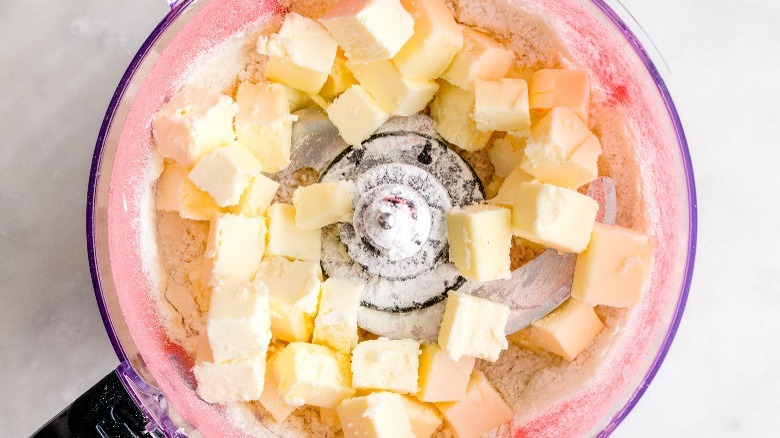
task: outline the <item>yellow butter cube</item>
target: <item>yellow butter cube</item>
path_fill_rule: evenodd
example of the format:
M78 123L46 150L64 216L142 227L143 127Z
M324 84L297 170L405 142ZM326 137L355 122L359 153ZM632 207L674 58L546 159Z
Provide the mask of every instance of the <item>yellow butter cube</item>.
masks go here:
M300 90L306 93L315 94L319 92L326 80L335 60L337 48L337 43L324 27L315 21L291 11L286 15L278 33L266 38L262 37L258 39L258 52L269 56L264 72L265 77L273 81L281 83Z
M327 106L327 114L332 123L337 127L342 138L349 144L355 146L359 145L379 128L389 118L388 114L362 85L353 85L336 99L331 105Z
M414 34L394 57L393 62L401 74L406 78L420 80L431 80L440 77L452 61L455 55L463 45L463 36L461 27L456 23L449 9L443 0L400 0L404 7L414 17Z
M498 392L481 372L475 370L468 385L466 397L457 402L437 403L436 407L443 413L446 424L450 427L456 438L466 438L479 437L493 429L511 421L514 414L512 409L506 403Z
M397 394L388 392L377 392L361 397L356 397L345 400L336 408L343 428L345 438L411 438L415 437L407 414L401 396Z
M167 211L178 212L180 207L179 195L182 187L187 177L187 169L180 165L172 162L167 162L164 166L163 170L157 182L156 191L156 209L162 211Z
M520 166L516 166L503 181L498 190L497 194L493 197L487 200L487 203L496 205L500 205L510 209L512 209L517 199L517 194L516 192L522 183L534 181L534 177L526 172L525 172Z
M297 188L293 194L293 204L296 210L295 220L298 227L305 230L319 229L325 226L338 222L351 222L353 214L352 198L358 192L353 181L334 181L314 184Z
M223 363L254 359L260 357L264 360L271 339L268 289L251 283L222 282L213 288L206 324L208 339L215 363Z
M641 300L642 291L651 271L655 246L655 238L621 227L598 223L594 225L590 242L587 249L578 255L577 259L572 287L572 297L592 305L605 305L615 307L631 307Z
M589 131L587 127L574 112L565 107L557 107L551 111L533 128L531 136L524 149L524 157L521 165L525 171L533 175L541 181L563 187L577 188L591 181L597 177L598 171L597 160L602 151L598 138Z
M402 396L402 401L411 425L412 431L415 438L428 438L442 425L442 419L438 411L432 404L424 403L411 396Z
M156 148L163 157L170 158L186 167L192 166L203 156L212 150L235 139L235 133L233 127L233 119L238 110L236 103L228 96L201 88L185 86L167 101L155 115L152 121L152 132Z
M227 280L242 282L248 282L253 279L262 259L265 245L266 231L265 220L261 217L248 217L229 214L219 214L211 221L205 256L207 261L206 268L210 275L212 286L216 281Z
M465 396L468 383L475 364L475 357L466 356L457 361L453 360L437 343L430 343L423 346L420 358L418 399L424 402L440 402L457 401Z
M451 210L447 213L447 236L449 243L449 258L455 265L461 275L468 279L476 281L487 281L511 278L510 266L511 262L510 253L512 240L511 217L510 211L504 207L493 205L473 205L463 208L458 208Z
M355 391L350 385L350 361L349 356L333 351L320 345L297 342L289 344L276 355L273 366L274 377L278 384L279 392L285 402L290 405L299 406L306 404L319 407L334 408L344 400L354 395Z
M285 87L280 84L252 84L248 82L242 82L237 89L236 99L239 109L235 119L235 128L238 141L250 150L261 163L265 172L278 172L289 164L290 159L292 124L297 117L289 114L289 103Z
M266 371L264 355L245 360L226 363L215 363L213 357L205 331L202 331L199 337L196 353L196 361L193 371L197 383L196 392L204 401L211 403L222 403L258 400L265 388L264 377Z
M570 108L587 124L588 120L590 97L590 82L589 73L584 70L556 69L543 69L534 73L531 83L530 96L530 105L532 109L547 110L561 106Z
M283 257L275 256L267 256L260 264L254 281L263 283L268 286L271 298L283 300L290 305L301 310L309 315L315 315L317 311L323 277L321 267L318 262L309 262L297 260L291 261Z
M275 255L307 261L319 261L321 250L321 234L319 229L311 230L300 229L295 222L295 209L292 205L276 203L267 208L266 214L268 225L268 239L266 249L266 255L271 256Z
M463 26L463 45L454 58L442 77L452 84L466 90L474 90L475 81L479 79L486 80L497 80L505 76L512 64L514 57L513 53L485 34L468 27Z
M531 124L527 82L522 79L503 78L497 81L476 80L475 85L475 106L474 119L479 130L486 131L521 131L528 130Z
M289 105L289 112L292 113L299 110L310 106L314 104L314 102L309 94L295 88L283 84Z
M509 307L481 298L453 291L449 291L438 339L438 343L454 361L460 361L463 356L471 356L493 362L497 360L501 351L507 349L508 345L504 332L509 314Z
M280 185L280 184L261 174L257 174L252 180L241 196L238 204L230 208L229 211L234 214L248 216L263 216L275 197Z
M488 150L488 155L495 170L495 175L504 178L508 177L513 170L520 165L523 159L524 155L525 140L508 134L506 137L494 140L492 145Z
M604 326L592 306L574 299L570 298L548 315L509 337L515 344L548 351L571 361L575 359L581 352L585 350L602 330Z
M364 341L357 344L352 352L352 383L354 388L359 389L384 390L408 394L415 394L418 388L419 342L410 339L394 340L383 338L374 340Z
M342 50L338 49L334 64L325 83L319 93L320 96L327 100L332 101L341 94L352 86L358 83L354 76L345 63L347 60Z
M349 354L358 342L358 331L357 314L363 290L363 285L349 280L330 278L322 284L322 292L318 314L315 319L312 342L327 346L342 353Z
M431 117L435 120L437 132L447 141L467 151L477 151L486 147L492 133L478 130L474 121L471 116L474 108L475 98L473 91L466 91L445 81L438 81L440 87L433 100L430 107Z
M207 192L220 207L234 206L239 203L241 196L249 185L254 177L259 174L262 169L262 165L248 149L239 143L233 142L225 146L218 147L202 157L190 172L189 177L199 188Z
M423 110L432 99L438 88L437 82L429 80L422 81L404 78L390 60L381 60L365 62L357 62L350 60L345 64L353 73L355 77L387 112L391 115L409 116Z
M333 8L323 16L320 20L344 50L348 59L358 62L362 62L392 58L413 34L414 21L411 15L406 11L398 0L339 0Z
M530 182L520 184L515 191L516 200L512 210L513 235L515 235L560 251L578 253L584 251L588 244L599 206L597 202L589 197L572 190L548 184Z
M177 209L181 218L193 220L212 220L219 214L225 213L225 209L219 207L211 196L207 193L199 188L185 175L185 177L179 190L178 197L179 204Z
M281 423L296 409L296 406L288 405L280 395L278 383L275 379L273 371L276 354L270 354L266 363L265 380L265 384L262 393L259 398L258 401L267 412L273 417L276 422Z

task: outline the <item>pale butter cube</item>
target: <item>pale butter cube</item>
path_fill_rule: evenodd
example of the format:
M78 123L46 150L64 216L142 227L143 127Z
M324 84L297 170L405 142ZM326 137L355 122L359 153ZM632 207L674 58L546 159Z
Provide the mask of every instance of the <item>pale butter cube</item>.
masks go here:
M263 257L266 235L266 228L264 218L260 217L247 217L228 214L219 214L211 221L210 230L205 253L207 270L210 274L212 286L216 281L227 280L242 282L248 282L253 279Z
M323 277L321 267L318 262L309 262L297 260L291 261L283 257L268 256L260 264L254 280L262 282L269 288L271 298L282 300L290 305L303 311L308 315L315 315L318 307L321 286Z
M430 114L436 123L436 130L446 141L467 151L477 151L486 147L492 133L478 130L474 121L471 116L474 108L475 98L473 91L464 90L445 81L438 81L440 87L430 106Z
M503 78L497 81L476 80L475 85L475 106L474 119L479 130L486 131L519 131L528 130L531 126L528 90L527 83L522 79Z
M488 150L488 155L495 170L495 175L505 178L517 167L521 165L524 155L525 140L509 134L503 138L496 139Z
M452 62L442 76L447 81L465 90L474 90L476 80L497 80L504 77L511 67L514 57L512 52L485 34L468 27L462 26L463 36L463 46L456 54Z
M200 189L208 193L220 207L227 207L236 205L240 200L241 196L252 180L262 169L262 165L249 150L239 143L233 142L227 145L219 147L202 157L190 172L189 177Z
M597 223L594 226L588 248L577 256L572 287L572 297L592 305L603 305L615 307L631 307L640 301L644 285L650 275L655 247L655 238L621 227Z
M517 191L522 183L532 181L536 178L526 172L520 167L520 166L516 166L503 181L498 190L497 194L493 197L487 200L487 203L495 205L500 205L510 209L512 209L517 199Z
M237 140L251 151L263 166L263 171L272 173L280 171L290 163L292 124L297 117L289 114L289 103L285 87L280 84L267 83L263 84L252 84L248 82L242 82L238 87L236 98L239 110L235 120Z
M359 63L349 59L346 64L353 73L355 77L387 112L391 115L409 116L423 110L431 100L439 87L435 81L427 80L423 81L404 78L390 60L379 60Z
M238 204L230 208L229 211L234 214L248 216L263 216L275 197L280 185L279 183L261 174L257 174L252 180L241 196Z
M379 128L389 117L388 113L376 101L362 85L353 85L336 99L332 104L327 107L327 114L332 123L337 127L342 138L349 144L355 146L359 145Z
M584 70L556 69L543 69L534 73L530 90L530 105L532 109L546 110L558 107L567 107L574 111L584 123L588 122L590 95L590 82L589 73Z
M437 403L436 406L444 416L445 423L451 428L455 438L469 438L480 437L485 433L490 431L511 421L514 415L512 408L506 404L498 391L492 386L482 372L474 371L468 385L466 397L457 402Z
M179 216L185 219L196 220L213 220L217 215L225 213L225 209L219 207L211 196L206 192L197 187L189 178L185 178L179 192Z
M358 342L358 331L357 314L364 287L360 284L349 280L330 278L322 284L322 290L318 314L314 321L313 343L324 345L348 355Z
M462 357L457 361L453 360L437 343L430 343L423 346L419 360L420 364L419 371L419 390L416 397L423 402L447 402L459 400L465 396L468 383L475 364L475 358L468 356Z
M351 222L353 214L352 198L357 191L355 184L351 181L337 181L331 182L317 183L297 188L293 194L293 205L296 210L295 220L298 227L305 230L319 229L325 226L339 222Z
M345 400L337 407L338 414L345 438L415 438L401 395L388 392L376 392L362 397L356 397Z
M174 160L186 167L194 165L201 157L222 144L228 143L236 139L232 121L238 110L236 103L228 96L205 89L186 86L172 96L155 115L152 121L152 133L158 152L163 156Z
M266 370L264 357L262 356L246 360L219 364L214 361L205 331L200 334L196 354L196 361L193 371L197 383L196 390L197 394L205 401L211 403L223 403L243 401L251 401L260 399L265 388L264 377Z
M270 80L284 84L310 94L318 93L327 79L333 65L337 49L337 43L324 27L315 21L291 11L286 15L279 31L267 38L261 36L258 40L257 51L268 56L268 61L265 67L264 76Z
M262 393L259 398L258 401L262 406L274 419L278 423L284 422L289 415L296 409L296 406L288 405L280 395L278 383L275 379L273 371L276 354L270 354L266 363L265 380L265 384Z
M314 104L314 102L309 94L295 88L281 84L284 86L289 106L289 112L292 113L299 110L310 106Z
M412 431L415 438L428 438L441 426L442 422L441 416L437 410L433 405L422 402L411 396L402 396L402 401L411 425ZM466 382L468 382L468 375Z
M571 297L551 313L520 331L509 336L510 340L522 346L529 346L533 349L540 349L550 352L570 361L574 360L581 352L585 350L602 330L604 326L592 306Z
M347 58L357 62L361 62L392 58L413 34L414 20L410 14L406 11L398 0L341 0L319 20L344 50Z
M162 211L167 211L178 212L180 208L180 203L179 198L181 189L187 177L187 169L173 162L169 162L164 165L163 170L157 182L156 191L156 209Z
M418 391L419 343L411 339L395 340L384 338L359 342L352 351L352 383L354 388L359 389L383 390L409 394L414 394Z
M320 407L335 408L344 400L354 395L355 391L350 385L350 361L349 356L333 351L320 345L297 342L289 344L275 356L273 372L282 399L289 405L300 406L305 404Z
M332 68L325 83L319 93L320 96L327 100L332 101L341 94L352 86L358 83L354 76L345 63L347 60L342 50L339 49Z
M510 253L512 239L511 214L508 209L494 205L473 205L463 208L458 208L451 210L447 213L447 236L449 243L449 258L455 265L461 275L470 280L479 281L487 281L511 278L510 266L511 262Z
M232 282L224 282L214 287L211 295L209 310L206 322L206 329L214 361L218 364L262 358L264 366L265 357L271 338L270 323L271 325L268 293L268 289L262 286L250 283Z
M295 208L289 204L274 203L267 209L266 214L268 225L268 239L266 249L266 255L271 256L275 255L307 261L319 261L321 250L321 233L319 229L311 230L302 230L295 223Z
M548 113L532 130L532 134L525 147L523 160L521 165L525 171L533 175L543 182L569 188L577 188L591 181L597 177L598 173L597 160L602 151L598 138L589 131L587 127L573 111L565 107L557 107Z
M599 206L597 202L589 197L572 190L536 182L520 183L515 192L515 201L512 211L513 234L562 252L580 253L587 248Z
M404 7L414 18L414 32L412 36L394 57L393 62L401 74L406 78L420 80L431 80L440 77L452 61L455 55L463 45L463 36L461 27L455 22L451 12L443 0L400 0Z
M453 360L458 361L465 356L471 356L493 362L497 360L501 351L509 348L504 332L509 314L509 307L481 298L453 291L449 291L438 339L438 343L448 354Z

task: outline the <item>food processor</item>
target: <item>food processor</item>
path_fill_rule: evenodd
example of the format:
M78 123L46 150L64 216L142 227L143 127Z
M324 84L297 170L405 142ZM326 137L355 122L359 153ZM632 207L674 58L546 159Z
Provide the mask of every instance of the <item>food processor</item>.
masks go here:
M168 339L156 307L157 280L148 267L156 262L156 248L139 236L152 232L154 209L149 173L153 167L150 120L162 103L179 87L188 67L199 55L257 22L285 13L285 6L273 0L184 0L171 2L171 10L141 47L125 73L110 103L98 138L91 169L87 207L87 241L91 273L99 309L119 362L117 368L40 430L36 436L251 436L247 431L227 417L223 406L208 404L196 396L192 359L183 348ZM649 41L619 3L600 0L499 0L535 11L548 18L563 40L577 47L571 57L590 71L611 102L625 109L641 139L638 151L643 170L641 179L651 207L655 209L651 229L660 242L648 291L624 330L626 341L618 344L602 367L615 372L600 372L576 394L552 404L549 409L512 429L512 436L608 436L633 408L654 377L669 348L680 321L690 285L696 244L696 201L692 168L681 123L662 77L640 40ZM348 272L356 263L385 271L366 273L384 278L412 270L444 280L444 289L392 308L364 298L361 325L391 321L372 331L393 334L401 326L418 338L431 338L430 324L397 324L395 319L377 318L372 313L407 315L413 312L435 313L447 289L464 286L441 260L441 213L447 209L436 200L445 198L460 206L484 200L483 188L476 183L457 193L440 181L476 181L471 169L430 133L389 125L368 140L357 165L354 149L341 148L332 157L309 163L322 173L322 180L354 178L366 196L355 213L378 221L380 227L332 226L323 231L323 252L331 245L345 244L349 257L322 262L325 273ZM528 264L524 274L556 286L545 293L540 302L561 302L565 296L540 266L550 266L548 258L559 257L562 273L571 262L550 250ZM397 225L425 235L414 252L421 260L399 267L409 254L395 254L392 229ZM404 220L396 201L387 204L387 199L422 203L433 224L429 229ZM590 194L604 207L615 194L609 179L599 179ZM408 145L407 153L391 159L379 159L389 142ZM418 200L403 190L412 178L432 197ZM380 254L387 263L365 261ZM419 169L437 162L422 174ZM491 293L467 287L473 293ZM394 184L375 184L390 179Z

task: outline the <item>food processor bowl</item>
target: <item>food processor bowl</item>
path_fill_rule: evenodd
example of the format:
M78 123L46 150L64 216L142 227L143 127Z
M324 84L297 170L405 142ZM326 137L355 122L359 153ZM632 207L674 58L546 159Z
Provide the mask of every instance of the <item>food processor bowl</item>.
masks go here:
M150 121L153 114L177 88L192 62L205 51L258 22L284 13L284 6L271 0L185 0L172 3L172 8L142 46L125 73L110 103L98 138L89 181L87 235L90 265L95 291L103 321L120 362L115 375L143 415L140 425L150 435L182 436L197 431L206 436L248 436L249 432L227 416L224 406L208 404L196 396L191 357L181 347L170 341L162 324L157 305L160 280L150 267L159 266L154 239L143 238L154 231L154 194L152 182L160 164L152 152ZM615 344L599 370L577 391L512 427L511 436L608 436L636 404L653 379L670 346L683 313L692 275L696 237L696 200L691 163L681 123L661 74L640 41L641 30L635 22L629 26L622 18L629 18L616 2L597 0L500 0L512 8L519 5L547 16L562 39L571 45L571 60L592 72L594 83L600 84L609 102L624 107L637 132L639 161L642 168L641 189L651 210L649 230L658 240L658 250L646 296L621 330L624 340Z

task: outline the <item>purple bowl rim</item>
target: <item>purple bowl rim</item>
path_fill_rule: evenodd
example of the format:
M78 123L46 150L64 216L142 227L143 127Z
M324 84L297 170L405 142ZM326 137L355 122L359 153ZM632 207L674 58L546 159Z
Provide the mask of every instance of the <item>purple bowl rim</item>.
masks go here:
M698 217L696 192L693 169L687 141L677 109L662 76L639 40L625 23L604 0L590 0L620 31L628 41L651 75L662 98L673 124L683 163L688 196L689 211L688 220L689 241L683 280L681 284L681 291L670 326L658 352L641 383L623 406L597 436L608 437L635 407L655 377L669 350L679 327L689 294L696 254L697 228ZM105 115L98 135L91 165L88 186L86 213L86 230L88 257L93 287L99 310L110 341L120 361L128 363L128 358L114 329L103 298L103 291L99 273L95 227L95 211L98 180L101 175L101 164L107 138L117 108L138 68L154 44L164 32L194 0L185 0L174 4L170 10L143 43L123 75L114 93Z

